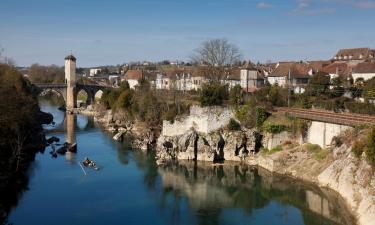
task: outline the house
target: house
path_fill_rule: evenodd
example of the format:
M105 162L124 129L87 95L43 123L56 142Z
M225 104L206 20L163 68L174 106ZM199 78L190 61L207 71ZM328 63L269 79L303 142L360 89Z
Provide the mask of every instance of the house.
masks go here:
M248 61L240 71L240 82L241 88L247 92L255 90L265 85L265 76L269 74L269 71L265 69L260 67L256 68L252 65L250 61Z
M353 68L352 75L354 81L356 81L361 78L365 81L375 77L375 62L363 62L365 63L360 63L356 66Z
M98 68L94 68L90 69L90 77L92 77L96 75L102 71L102 69Z
M375 51L374 49L366 48L352 48L350 49L341 49L337 52L333 58L333 61L338 62L345 62L349 63L350 66L354 66L360 63L367 61L371 61L375 59Z
M155 83L156 85L156 89L160 89L173 90L171 89L184 91L188 90L191 90L191 76L189 72L183 70L179 70L175 69L174 70L170 70L165 72L159 73L156 75L156 79Z
M208 81L209 79L207 67L206 69L205 66L201 66L194 69L191 75L191 90L197 90L201 89L202 85Z
M340 77L343 79L341 80L349 81L351 78L352 68L347 64L349 63L341 62L334 62L330 64L324 67L323 67L321 71L329 74L331 80L335 78Z
M143 71L139 70L128 70L125 75L124 79L128 82L131 89L135 89L135 85L136 87L139 83L139 80L143 78L144 78L144 76Z
M229 90L230 89L237 85L240 85L241 83L241 81L240 70L236 68L229 68L225 70L225 73L221 81L222 84L227 85L228 85Z
M331 64L331 61L321 60L316 60L314 61L308 61L309 66L313 69L313 72L314 74L322 71L323 68Z
M284 63L279 63L275 69L272 73L268 75L267 80L272 86L276 84L283 87L293 87L295 93L304 93L304 86L307 85L310 78L313 74L313 70L309 65L305 63L286 62Z

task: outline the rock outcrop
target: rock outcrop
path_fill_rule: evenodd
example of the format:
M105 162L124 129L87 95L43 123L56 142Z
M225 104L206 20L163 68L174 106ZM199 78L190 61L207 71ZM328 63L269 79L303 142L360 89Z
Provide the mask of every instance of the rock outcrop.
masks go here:
M232 161L243 161L249 154L251 152L255 150L255 144L253 130L244 129L246 130L236 131L220 130L207 134L199 133L193 130L191 130L181 135L173 136L165 136L161 135L158 139L156 149L158 164L169 160L188 160L211 161L210 162L227 160Z

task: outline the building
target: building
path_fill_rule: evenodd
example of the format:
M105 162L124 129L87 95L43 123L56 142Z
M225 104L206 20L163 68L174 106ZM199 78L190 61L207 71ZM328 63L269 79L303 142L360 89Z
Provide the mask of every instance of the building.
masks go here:
M267 76L267 81L272 85L278 85L284 87L292 87L295 93L304 93L304 86L307 85L310 78L313 74L313 70L309 65L305 63L286 62L284 63L279 63L276 67L272 73Z
M131 89L135 89L135 87L139 84L139 80L143 78L144 78L144 76L143 71L139 70L128 70L125 75L124 79L128 82Z
M365 63L360 63L356 66L353 68L352 75L354 81L356 81L360 79L362 79L365 81L375 77L375 62L363 62Z
M244 66L240 71L240 82L241 88L247 92L253 91L265 85L265 76L268 75L268 70L264 70L263 68L256 68L250 63L252 62L247 62Z
M88 74L92 77L96 75L102 71L102 69L98 68L93 68L91 69L90 70L90 74Z
M331 80L338 77L341 77L342 79L347 81L351 79L352 68L350 67L348 63L342 62L334 62L330 64L324 67L323 67L321 71L329 74Z
M350 49L341 49L334 55L333 60L336 62L345 62L349 63L350 66L353 66L359 63L361 63L367 61L373 61L375 58L375 51L374 49L366 48L352 48Z

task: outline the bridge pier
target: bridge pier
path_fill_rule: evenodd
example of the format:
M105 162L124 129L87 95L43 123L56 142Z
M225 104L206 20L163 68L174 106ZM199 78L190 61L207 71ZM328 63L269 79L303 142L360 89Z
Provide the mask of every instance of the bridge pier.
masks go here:
M313 121L312 120L310 128L308 129L307 142L312 144L316 144L323 148L329 147L334 137L337 136L344 131L351 128L351 127L344 125L335 124L323 122Z
M70 56L65 57L65 81L67 85L66 92L67 97L66 100L66 108L68 112L73 112L75 107L77 107L76 102L76 95L75 91L76 87L76 58L72 55L68 55Z

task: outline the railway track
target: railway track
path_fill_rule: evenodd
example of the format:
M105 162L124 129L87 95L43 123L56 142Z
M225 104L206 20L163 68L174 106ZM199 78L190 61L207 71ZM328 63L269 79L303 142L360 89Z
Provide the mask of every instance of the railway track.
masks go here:
M364 124L375 124L375 116L365 115L361 114L343 113L337 113L329 111L304 109L295 108L277 107L276 111L288 113L292 115L300 118L316 120L318 121L334 123L339 124L352 126Z

